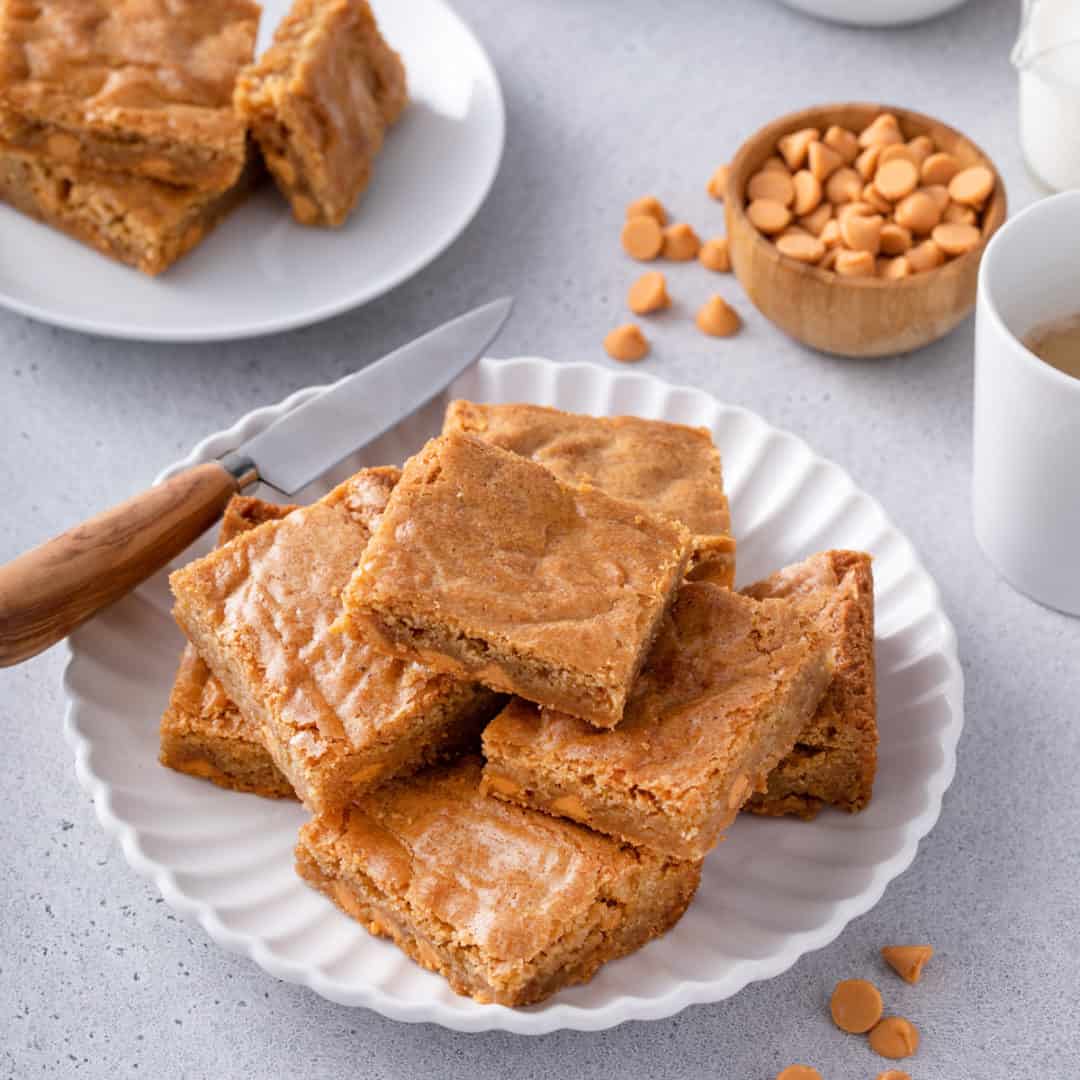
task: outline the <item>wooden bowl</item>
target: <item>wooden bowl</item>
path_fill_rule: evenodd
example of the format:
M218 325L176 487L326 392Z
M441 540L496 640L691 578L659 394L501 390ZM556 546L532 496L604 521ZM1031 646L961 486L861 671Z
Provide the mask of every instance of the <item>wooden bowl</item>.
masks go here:
M782 330L806 345L825 352L854 357L878 356L908 352L931 343L952 330L974 308L979 263L987 242L1006 218L1006 194L1000 174L979 147L960 133L931 117L889 105L850 103L814 107L784 116L763 127L743 144L732 162L724 198L731 264L746 293L761 312ZM826 128L834 123L859 132L883 111L895 114L906 140L924 134L932 136L938 148L956 156L964 167L983 163L995 173L996 187L983 213L981 241L972 251L950 260L939 268L895 281L846 277L782 256L772 241L751 224L745 213L747 182L774 152L781 136L808 127Z

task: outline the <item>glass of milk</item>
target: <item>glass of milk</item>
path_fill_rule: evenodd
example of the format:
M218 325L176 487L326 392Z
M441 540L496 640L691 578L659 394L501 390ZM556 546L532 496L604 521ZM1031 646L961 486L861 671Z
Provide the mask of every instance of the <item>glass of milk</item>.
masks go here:
M1012 54L1012 60L1019 73L1019 124L1022 150L1029 169L1044 186L1052 190L1080 189L1080 0L1024 0L1020 34Z

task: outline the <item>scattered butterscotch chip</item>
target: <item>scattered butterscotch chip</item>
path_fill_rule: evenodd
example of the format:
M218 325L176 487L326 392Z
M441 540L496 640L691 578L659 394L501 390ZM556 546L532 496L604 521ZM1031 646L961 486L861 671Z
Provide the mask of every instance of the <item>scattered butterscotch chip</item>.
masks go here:
M761 199L750 203L746 211L748 219L759 231L767 235L772 235L780 232L789 225L792 219L790 211L783 205L773 200Z
M980 208L994 189L994 174L987 167L976 165L958 172L948 183L948 192L953 201Z
M944 213L950 202L950 198L947 187L943 185L927 185L918 189L929 196L934 203L938 211L939 215Z
M865 252L876 255L880 249L880 236L885 220L879 215L865 216L849 212L840 223L841 237L846 247L854 252Z
M810 145L820 138L820 132L814 128L806 128L783 137L778 140L777 146L788 168L793 172L802 168L807 160Z
M861 147L869 147L875 145L886 145L903 142L903 136L900 130L899 123L895 115L888 113L882 113L866 128L859 135L858 142Z
M971 207L950 201L942 216L942 221L951 224L966 224L975 225L978 219L975 210Z
M883 1011L883 1004L881 994L873 984L866 980L858 979L848 979L837 983L829 1003L833 1019L837 1026L847 1032L857 1034L868 1032L881 1018Z
M908 142L907 146L914 156L915 164L921 168L922 163L931 155L935 152L935 144L932 138L924 134L915 137Z
M702 246L698 254L698 259L705 268L717 272L729 272L731 268L728 240L726 236L710 238Z
M633 283L628 294L628 307L636 314L647 314L667 308L671 302L667 290L664 274L658 271L651 271L644 274Z
M707 193L713 198L719 201L723 201L725 197L725 193L730 169L728 164L722 164L713 173L706 186Z
M861 196L864 184L858 173L845 165L830 176L825 185L825 192L830 202L837 205L858 200Z
M933 185L940 184L947 185L960 170L960 164L954 155L946 152L939 152L928 155L921 165L921 178L923 183Z
M915 191L899 202L895 210L895 220L897 224L909 229L914 233L922 235L929 234L940 221L940 212L934 199L924 191Z
M842 248L837 248L834 269L838 275L846 277L874 277L876 270L874 255L867 251L853 251Z
M623 227L621 237L623 248L631 257L640 261L646 261L656 258L660 253L664 244L664 235L661 227L656 218L648 215L641 215L627 219Z
M871 1048L881 1056L892 1059L902 1059L913 1055L918 1049L920 1038L917 1028L907 1019L897 1016L890 1016L880 1021L870 1030L868 1038Z
M887 255L901 255L909 250L912 245L912 235L909 229L892 222L883 225L880 236L880 250Z
M815 235L820 235L833 215L833 208L830 202L823 202L813 212L798 219L800 225Z
M823 141L840 155L845 165L851 165L859 155L858 139L855 133L843 127L833 125L826 131Z
M882 948L881 953L883 958L894 971L905 981L913 985L919 982L924 967L933 954L933 948L928 945L911 945L909 946L887 946Z
M945 261L945 254L933 239L929 239L909 249L905 256L912 271L920 273L934 269L942 265Z
M844 166L843 160L838 152L820 141L810 142L807 158L809 170L819 181L824 182L838 169Z
M700 238L688 223L677 223L667 227L663 232L662 256L672 261L688 261L696 258L701 246Z
M699 310L696 317L696 323L699 329L708 336L725 337L735 334L741 328L741 319L735 310L719 295L712 295Z
M911 276L912 272L910 264L904 254L893 258L879 259L877 265L878 276L888 280L899 280Z
M809 233L804 232L797 234L790 233L780 236L776 241L776 246L780 253L788 257L804 263L817 263L825 254L826 248L821 239Z
M887 1070L878 1074L876 1080L911 1080L910 1074L899 1070Z
M873 187L890 202L896 202L913 192L918 184L919 174L915 165L904 157L880 162L873 180Z
M661 202L655 196L645 196L630 203L626 210L626 219L642 216L646 216L654 218L663 227L668 221L666 210Z
M785 1068L776 1076L776 1080L822 1080L821 1074L815 1068L802 1064L794 1064Z
M804 169L797 172L792 179L794 198L793 209L795 214L800 217L810 214L821 204L823 194L821 182L808 170Z
M882 145L873 145L862 151L856 159L854 168L865 181L872 180L878 166L878 162L882 149Z
M628 323L614 329L604 338L604 347L609 356L620 362L634 362L642 359L649 353L649 342L638 325L633 323Z
M967 253L977 246L981 235L979 231L974 225L962 224L946 224L937 225L932 232L932 239L947 256L954 257Z
M750 200L767 199L775 201L786 207L791 206L795 198L795 189L793 179L787 173L776 170L758 171L751 177L747 186L747 195Z

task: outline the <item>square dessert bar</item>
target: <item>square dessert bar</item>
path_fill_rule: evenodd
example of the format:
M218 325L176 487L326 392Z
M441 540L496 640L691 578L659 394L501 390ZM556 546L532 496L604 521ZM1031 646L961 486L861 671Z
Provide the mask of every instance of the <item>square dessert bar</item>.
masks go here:
M478 741L480 730L499 703L495 695L477 686L386 655L363 640L330 629L339 611L341 593L359 559L400 473L395 468L363 469L315 503L246 533L171 575L176 618L198 652L243 714L259 726L267 749L302 801L315 812L338 808L384 780L411 771Z
M250 125L270 169L299 222L309 225L341 225L370 180L373 162L382 145L385 130L396 121L407 102L405 71L399 55L383 40L367 0L297 0L287 17L277 28L271 48L238 78L235 96L237 111Z
M0 137L7 146L62 164L139 176L211 192L220 192L236 182L245 162L245 126L232 107L232 94L237 73L253 58L260 8L250 0L0 0Z
M599 417L567 413L551 408L525 404L488 405L456 400L448 406L443 431L466 432L544 465L563 481L574 485L587 483L612 496L679 520L694 534L694 547L688 575L691 579L710 580L731 587L735 577L735 542L731 534L728 502L724 492L720 456L707 429L629 416Z
M766 791L756 794L747 807L756 813L774 816L791 814L811 820L825 804L851 812L859 811L870 801L876 769L877 743L873 581L870 555L854 551L826 551L787 568L743 591L753 597L795 597L816 614L817 623L836 641L835 668L831 683L813 718L800 735L794 750L770 774Z
M793 747L825 691L831 672L830 646L793 601L754 601L709 582L690 582L682 587L632 694L622 723L613 731L599 732L576 718L514 699L484 732L484 790L503 799L576 820L596 830L677 859L699 859L713 847L751 793L764 786L767 775Z
M317 817L301 828L297 852L297 872L375 934L389 937L421 966L444 975L454 991L487 1003L522 1006L542 1000L564 986L588 981L603 963L636 950L674 925L689 905L700 879L700 862L678 862L629 847L570 823L484 797L479 791L480 761L471 757L390 784L343 814Z
M620 721L627 695L685 570L690 551L690 535L683 525L585 487L563 485L548 469L468 435L453 433L434 440L409 461L344 596L344 627L394 653L572 713L602 728Z
M160 726L160 760L162 764L181 772L208 780L224 788L276 798L296 798L291 785L279 771L261 741L256 725L239 712L190 643L185 646L172 692ZM268 503L255 498L236 495L227 506L221 527L219 546L267 521L278 520L295 508Z
M23 213L61 231L104 254L152 276L161 273L201 241L226 214L249 195L262 171L253 156L235 184L224 192L213 194L119 173L91 172L19 151L0 149L0 198Z

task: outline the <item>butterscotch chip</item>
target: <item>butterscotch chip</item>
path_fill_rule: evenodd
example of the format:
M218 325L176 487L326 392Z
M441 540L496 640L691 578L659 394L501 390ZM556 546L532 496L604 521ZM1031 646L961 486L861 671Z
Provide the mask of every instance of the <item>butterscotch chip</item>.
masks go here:
M842 204L858 200L861 196L864 184L857 172L849 167L842 167L831 176L826 183L825 190L828 200L834 204Z
M912 271L919 273L934 269L942 265L945 261L945 254L933 239L929 239L911 248L905 255Z
M868 203L871 206L879 213L891 216L893 209L892 203L886 198L882 194L875 186L874 182L870 182L864 186L861 196L861 200Z
M719 295L712 295L699 310L696 317L696 324L701 331L707 335L718 337L726 337L734 334L741 328L741 319L735 310Z
M819 180L808 170L803 169L796 173L793 178L794 203L793 207L795 214L801 217L811 213L818 207L822 199L822 186Z
M713 173L706 186L707 193L713 198L719 201L723 201L725 197L725 193L730 170L729 164L722 164Z
M942 250L947 255L953 257L964 254L972 250L979 243L981 233L974 225L962 224L940 224L933 229L932 239Z
M810 171L818 180L823 182L845 163L839 153L819 140L810 144L807 157Z
M833 219L826 222L821 232L820 237L827 248L834 248L839 246L842 242L840 223L837 219Z
M852 213L845 216L840 225L843 242L852 252L868 252L875 256L880 249L880 236L884 221L881 215L865 216Z
M877 1080L911 1080L910 1074L899 1070L887 1070L878 1074Z
M871 1048L880 1055L892 1059L902 1059L913 1055L918 1049L920 1038L917 1028L907 1019L896 1016L890 1016L882 1020L870 1030L869 1041Z
M939 214L943 214L950 202L950 198L947 187L943 185L928 185L919 189L931 198L937 208Z
M622 228L621 239L624 250L633 258L643 262L656 258L660 253L664 244L664 236L661 226L655 217L648 215L640 215L628 219Z
M880 238L880 250L887 255L899 255L905 253L912 245L912 234L909 230L893 222L886 222L882 228Z
M952 154L944 152L933 153L925 159L921 166L921 178L923 183L933 185L940 184L947 185L960 170L960 163Z
M871 204L865 202L860 199L859 201L843 204L837 207L836 214L837 221L842 225L848 216L854 215L868 217L874 216L876 212L874 208Z
M699 261L705 268L717 272L729 272L731 268L730 254L728 240L726 236L710 238L702 246L698 254Z
M921 168L922 163L931 155L936 151L936 145L932 138L926 135L920 135L907 142L907 146L914 156L915 164Z
M841 249L838 247L830 247L818 265L820 269L827 270L835 270L835 265L838 254Z
M820 235L833 215L833 208L830 202L822 202L813 212L798 219L800 225L808 231L815 235Z
M604 348L610 357L621 362L635 362L644 358L649 353L649 342L638 325L633 323L629 323L617 327L608 333L604 340Z
M919 160L915 151L906 143L895 143L881 147L878 163L879 167L893 160L902 159L910 162L918 168Z
M902 255L889 259L878 258L877 269L878 276L888 280L899 280L911 276L911 267L906 257Z
M826 131L823 141L840 155L845 165L852 165L859 153L858 139L854 132L842 127L834 125Z
M874 188L892 203L910 194L917 187L919 176L918 171L913 163L905 158L897 158L880 162L873 181Z
M807 159L809 147L812 143L820 138L820 131L815 128L806 128L782 137L777 144L779 151L788 167L793 172L802 168Z
M882 113L866 128L859 134L858 141L860 146L867 147L874 145L886 145L903 142L904 139L899 127L899 123L894 114Z
M972 166L956 174L948 183L948 193L954 201L980 208L993 191L995 181L992 171L984 166Z
M671 302L667 290L664 274L658 271L644 273L631 287L628 294L628 306L635 314L646 314L667 308Z
M874 257L869 251L852 251L840 248L836 249L835 270L838 275L848 277L871 277L875 275L876 267Z
M815 1068L801 1064L794 1064L784 1069L777 1075L776 1080L822 1080L821 1074Z
M874 178L882 149L881 145L874 145L867 148L860 153L855 162L855 168L862 178L868 181Z
M767 199L761 199L751 202L746 211L748 220L761 232L767 235L772 235L780 232L791 223L792 216L789 210L779 202Z
M778 170L760 171L750 178L747 188L747 195L750 200L763 199L768 199L778 202L786 207L791 205L795 197L795 188L792 178L787 174Z
M883 1005L881 994L873 984L866 980L858 979L850 979L839 982L834 989L830 1003L831 1014L836 1025L844 1031L855 1034L869 1032L880 1020L883 1012Z
M782 158L776 155L772 155L763 163L762 170L766 171L775 169L786 173L790 173L787 166Z
M776 242L777 249L784 255L795 260L806 263L816 263L823 257L827 249L821 239L808 233L794 234L789 233L778 238Z
M626 218L629 219L642 216L652 217L662 226L666 225L668 219L666 211L662 203L655 196L645 196L630 203L626 210Z
M883 958L896 973L907 982L914 985L919 982L924 967L933 954L933 948L928 945L913 945L911 946L887 946L882 948L881 952Z
M900 201L895 210L895 220L897 224L909 229L914 233L924 235L930 233L940 220L941 212L933 198L926 191L915 191Z
M688 261L696 258L701 246L700 238L688 223L677 223L667 227L663 232L662 256L670 261Z
M963 224L974 225L977 221L977 214L973 208L958 203L950 202L942 216L942 221L951 224Z

